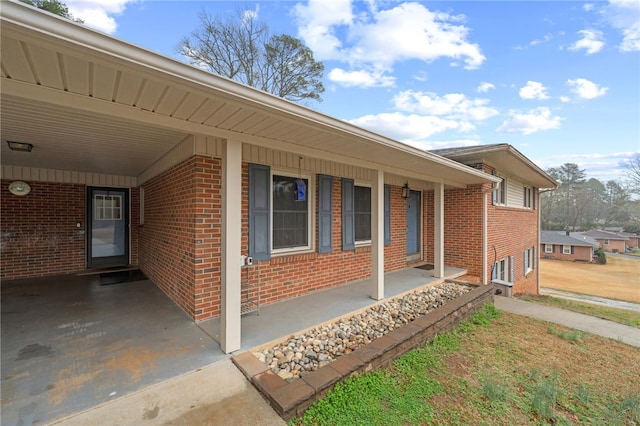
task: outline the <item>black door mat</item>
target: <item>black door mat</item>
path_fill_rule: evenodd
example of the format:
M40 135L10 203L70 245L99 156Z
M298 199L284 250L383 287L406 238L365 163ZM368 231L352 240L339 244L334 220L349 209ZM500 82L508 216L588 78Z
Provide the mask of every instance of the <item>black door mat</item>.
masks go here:
M432 270L434 269L434 265L432 264L424 264L422 265L414 267L418 269L428 270Z
M134 270L120 271L100 273L100 285L107 285L146 280L148 279L143 272L138 269Z

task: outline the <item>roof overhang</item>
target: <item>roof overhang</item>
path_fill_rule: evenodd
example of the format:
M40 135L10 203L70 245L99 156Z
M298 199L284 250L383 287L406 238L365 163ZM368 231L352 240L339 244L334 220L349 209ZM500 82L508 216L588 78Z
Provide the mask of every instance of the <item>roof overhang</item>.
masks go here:
M483 145L461 148L457 148L449 150L445 149L436 151L450 159L466 164L471 164L482 163L487 164L497 169L507 177L517 177L519 181L543 189L556 189L558 185L554 179L511 145L507 144L497 144L493 145Z
M15 1L6 1L0 10L2 33L1 76L2 164L18 166L139 176L189 135L213 136L382 171L400 176L457 187L496 181L492 176L440 156L420 150L266 93L133 45ZM34 144L34 150L27 155L8 150L6 139Z

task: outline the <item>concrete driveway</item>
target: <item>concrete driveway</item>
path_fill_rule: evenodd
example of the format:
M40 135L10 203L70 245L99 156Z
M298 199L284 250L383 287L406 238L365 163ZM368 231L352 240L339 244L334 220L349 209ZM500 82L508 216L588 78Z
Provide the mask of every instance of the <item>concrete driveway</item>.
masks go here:
M100 286L97 276L59 276L47 278L2 282L1 310L2 425L17 425L46 424L56 419L106 402L175 376L190 372L227 357L220 349L218 344L152 283L148 280Z

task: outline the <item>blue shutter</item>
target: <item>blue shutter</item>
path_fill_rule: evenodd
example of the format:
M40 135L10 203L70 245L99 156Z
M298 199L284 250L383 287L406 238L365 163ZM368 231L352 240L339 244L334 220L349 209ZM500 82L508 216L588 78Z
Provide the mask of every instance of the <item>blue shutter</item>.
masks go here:
M384 245L391 245L391 187L388 185L384 185Z
M533 252L532 267L535 271L536 268L537 258L537 251L535 245L533 248Z
M270 170L269 166L254 164L249 164L249 255L255 260L270 260L270 221Z
M571 254L574 254L574 247L575 246L571 245Z
M355 228L354 224L355 216L354 181L351 179L342 178L342 250L355 250Z
M508 281L512 283L515 281L514 270L514 256L510 256L509 258L509 262L510 272L509 279Z
M332 250L332 189L333 179L331 176L323 175L319 175L318 178L318 234L318 253L330 253Z

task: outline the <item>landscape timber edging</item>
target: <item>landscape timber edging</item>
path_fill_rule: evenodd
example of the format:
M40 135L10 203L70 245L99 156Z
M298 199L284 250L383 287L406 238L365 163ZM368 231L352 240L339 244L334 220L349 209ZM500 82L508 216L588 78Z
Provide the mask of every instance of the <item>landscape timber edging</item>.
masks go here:
M463 295L401 327L396 329L312 372L290 382L286 381L272 371L249 350L232 358L233 362L269 402L276 412L285 420L302 415L316 400L320 399L339 382L353 375L368 372L385 366L412 349L422 346L432 340L438 334L449 332L461 322L467 319L487 302L493 302L495 288L490 285L480 285Z

